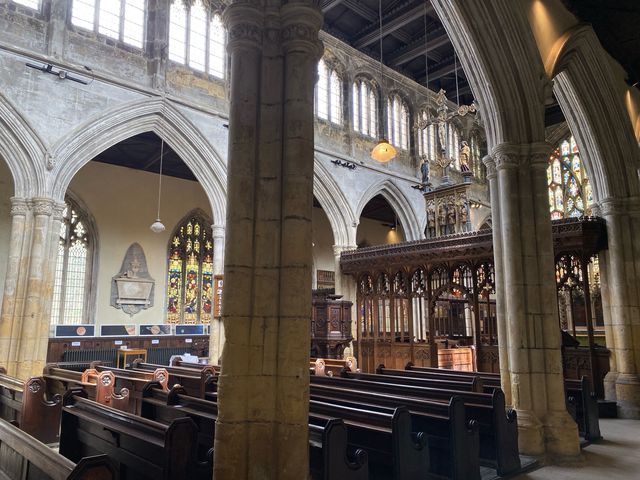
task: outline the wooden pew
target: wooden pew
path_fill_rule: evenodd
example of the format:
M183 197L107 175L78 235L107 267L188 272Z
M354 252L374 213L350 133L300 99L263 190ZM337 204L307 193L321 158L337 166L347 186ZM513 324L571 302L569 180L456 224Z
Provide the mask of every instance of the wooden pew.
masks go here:
M376 368L376 374L381 375L385 375L399 377L406 377L419 379L440 380L447 382L462 382L470 384L470 391L480 392L484 392L484 379L477 375L459 375L447 373L447 370L443 369L439 372L431 372L413 371L409 369L402 370L398 369L388 369L382 364ZM464 374L469 372L460 372Z
M393 408L405 406L410 410L413 430L425 432L428 438L430 455L430 472L439 477L460 480L480 480L478 424L475 420L467 421L463 400L458 397L452 397L448 403L421 400L414 398L376 393L367 391L320 385L311 385L311 399L369 410L380 407Z
M594 441L602 438L599 427L599 418L598 403L594 393L592 392L588 378L584 375L581 380L565 379L564 381L566 398L568 410L578 425L579 434L588 441Z
M130 398L129 407L126 411L140 415L142 403L143 391L150 382L157 382L164 390L168 390L169 374L165 368L158 368L153 371L139 371L128 369L121 369L97 365L96 368L99 372L111 372L115 377L115 384L117 388L128 390Z
M568 411L578 426L579 434L588 441L594 441L602 438L599 427L599 413L597 400L594 395L589 383L588 378L584 377L580 380L564 379L565 395L565 399ZM481 379L484 383L484 392L489 393L496 388L500 388L501 384L500 375L498 374L486 372L473 372L451 371L447 370L447 373L453 377L463 377L468 378L474 376ZM430 375L441 369L426 367L415 367L410 361L405 368L415 375Z
M382 375L376 374L358 373L350 372L343 370L340 376L343 378L376 382L382 382L391 384L406 385L412 385L422 387L450 390L456 390L468 392L478 392L477 388L481 385L474 379L449 380L427 378L401 377L389 374ZM479 393L483 392L480 389Z
M352 456L349 452L347 429L342 419L331 419L326 421L315 417L309 417L310 468L312 480L369 480L368 456L367 452L361 449L355 449Z
M521 466L518 447L517 415L515 411L511 409L507 410L502 390L496 388L491 394L423 387L412 385L404 385L400 383L388 383L383 380L390 377L372 375L377 381L352 378L320 377L311 376L311 384L330 385L399 396L416 397L422 399L449 402L452 396L459 396L464 402L467 416L467 420L477 420L479 428L480 446L479 456L481 465L496 469L498 475L502 476L519 470Z
M64 403L61 420L60 453L71 460L76 461L83 457L98 454L106 454L115 464L121 480L187 480L192 478L193 462L193 452L196 446L196 426L190 418L178 418L166 426L128 413L113 409L73 394L69 394L64 397Z
M113 464L106 455L101 455L83 458L75 463L13 425L0 418L0 478L10 480L118 480L118 475Z
M412 432L411 413L405 408L368 410L348 407L337 404L310 400L310 418L314 419L313 423L323 420L327 421L333 418L342 418L347 428L349 445L367 451L369 455L370 471L376 473L376 478L390 478L394 480L415 480L427 478L429 470L429 450L427 446L427 436L422 432Z
M94 369L88 369L83 372L77 372L60 368L55 364L49 364L44 367L43 378L46 383L46 390L52 394L63 396L68 391L75 388L82 388L86 393L88 398L104 405L112 407L119 410L126 411L130 411L130 393L128 389L124 388L117 390L115 376L110 371L100 372Z
M12 423L28 434L44 443L56 443L58 439L59 425L62 406L62 398L57 395L49 395L49 399L45 398L46 391L46 384L42 377L32 377L24 381L0 373L0 418Z
M185 388L190 395L200 398L204 398L207 391L216 391L217 387L217 377L219 373L219 369L211 365L207 365L173 367L164 367L153 364L145 363L138 359L133 361L132 368L135 371L154 371L158 368L165 368L169 376L169 385L174 385L178 384Z
M209 401L189 396L181 386L175 385L168 393L159 389L157 384L150 383L145 391L143 401L142 416L164 424L182 416L189 416L198 427L198 457L201 470L205 470L205 462L212 462L213 442L217 417L217 396L215 392L208 392ZM328 422L313 423L314 419L310 418L310 466L316 480L368 480L368 467L366 451L356 450L351 459L348 454L347 445L346 430L341 420L332 419ZM202 478L211 479L211 463Z

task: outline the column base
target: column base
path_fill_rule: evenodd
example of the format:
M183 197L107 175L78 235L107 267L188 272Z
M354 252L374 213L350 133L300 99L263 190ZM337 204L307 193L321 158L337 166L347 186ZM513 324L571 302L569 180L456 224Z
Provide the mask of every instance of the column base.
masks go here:
M543 424L532 411L517 409L518 433L518 445L520 454L539 457L544 455L545 452Z
M567 411L562 411L550 412L546 417L544 423L545 446L547 456L552 459L563 458L563 464L565 459L580 456L580 442L577 423L571 417Z
M619 373L616 378L615 387L618 414L618 418L640 419L640 376L637 374L625 374Z
M617 401L616 386L616 381L618 376L618 372L614 371L609 371L606 375L603 381L604 387L605 399L611 401Z

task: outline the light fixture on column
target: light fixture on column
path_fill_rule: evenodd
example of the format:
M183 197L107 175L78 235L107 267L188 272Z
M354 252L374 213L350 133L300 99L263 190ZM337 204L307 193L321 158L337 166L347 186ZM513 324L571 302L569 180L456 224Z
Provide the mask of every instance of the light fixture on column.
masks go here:
M372 159L382 163L387 162L395 158L397 153L395 148L385 138L381 138L376 146L372 150L370 155ZM383 65L383 57L382 42L383 38L382 23L382 0L379 0L379 16L380 36L379 40L380 50L380 105L382 105Z
M164 145L164 141L162 138L161 141L160 164L159 177L158 196L157 209L157 218L155 222L149 228L155 233L160 233L166 230L165 225L161 222L160 217L161 196L162 182L163 155Z

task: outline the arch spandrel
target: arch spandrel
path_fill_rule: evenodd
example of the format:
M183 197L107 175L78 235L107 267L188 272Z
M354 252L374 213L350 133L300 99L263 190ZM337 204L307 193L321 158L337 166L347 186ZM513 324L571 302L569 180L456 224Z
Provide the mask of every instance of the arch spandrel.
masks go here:
M119 106L81 125L59 140L52 150L54 162L48 187L52 196L57 199L63 198L70 181L80 169L99 154L114 145L132 136L151 131L155 133L169 145L191 170L202 186L210 202L214 220L217 224L224 223L226 216L226 166L221 157L194 125L166 100L158 98L152 98Z

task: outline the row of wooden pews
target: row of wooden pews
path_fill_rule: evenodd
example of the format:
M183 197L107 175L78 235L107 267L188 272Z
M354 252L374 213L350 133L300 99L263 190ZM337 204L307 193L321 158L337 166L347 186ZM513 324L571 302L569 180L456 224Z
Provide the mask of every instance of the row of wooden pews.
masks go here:
M587 377L583 376L580 380L564 379L565 395L567 410L576 422L578 426L579 433L586 441L595 441L602 438L600 433L598 403ZM499 374L484 372L468 372L449 370L445 370L429 367L416 367L411 363L407 363L405 370L397 370L387 369L382 365L378 367L377 373L389 375L422 377L426 375L430 377L467 379L476 379L482 382L482 390L488 393L501 386Z

